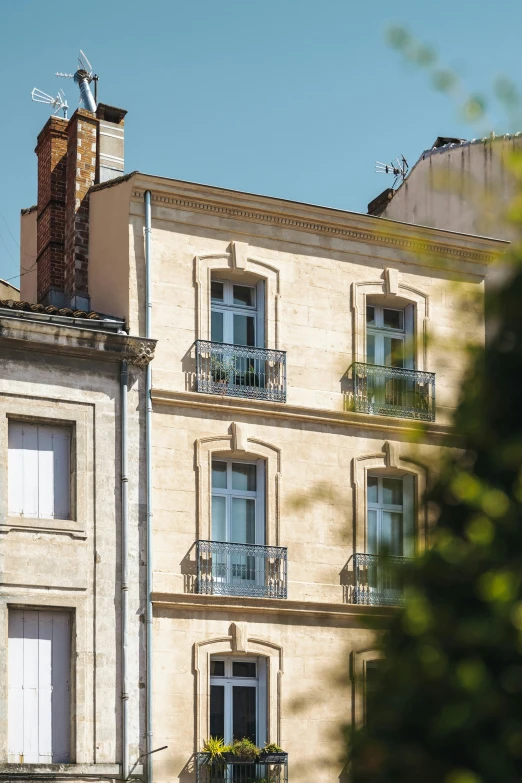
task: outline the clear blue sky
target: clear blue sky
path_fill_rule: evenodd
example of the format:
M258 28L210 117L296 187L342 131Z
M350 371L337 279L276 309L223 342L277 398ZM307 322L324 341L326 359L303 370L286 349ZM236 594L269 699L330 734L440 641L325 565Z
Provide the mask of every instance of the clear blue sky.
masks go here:
M36 201L36 136L49 115L47 107L30 102L33 85L51 93L62 87L72 108L77 105L77 87L70 81L58 80L54 71L74 71L79 47L84 49L100 78L100 100L126 108L126 172L133 170L351 210L365 212L367 203L392 182L374 172L375 159L387 161L403 152L412 164L437 135L475 136L477 131L462 124L449 98L432 90L426 73L406 63L386 42L385 33L390 24L406 25L416 37L436 47L440 59L457 70L470 91L489 91L496 75L505 74L515 77L521 72L520 37L522 10L521 0L471 1L374 0L361 3L348 0L92 0L88 4L63 0L1 0L0 5L0 58L2 118L0 125L0 277L9 278L18 273L19 210ZM514 130L493 115L497 131Z

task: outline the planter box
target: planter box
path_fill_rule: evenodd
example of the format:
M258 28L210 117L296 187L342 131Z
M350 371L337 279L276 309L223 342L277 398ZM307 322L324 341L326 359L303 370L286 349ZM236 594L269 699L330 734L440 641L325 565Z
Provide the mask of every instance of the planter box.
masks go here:
M259 758L260 763L277 764L286 763L288 755L286 752L261 752Z

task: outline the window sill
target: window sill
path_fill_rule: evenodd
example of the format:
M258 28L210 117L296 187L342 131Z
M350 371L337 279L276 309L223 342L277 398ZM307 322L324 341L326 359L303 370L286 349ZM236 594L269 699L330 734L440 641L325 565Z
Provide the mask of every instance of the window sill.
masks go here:
M0 775L10 775L14 776L21 775L35 777L48 777L52 778L58 775L63 776L80 777L120 777L120 764L74 764L70 763L58 764L30 764L4 763L0 765ZM138 774L137 767L133 774Z
M51 533L66 534L75 538L86 539L85 525L73 520L49 519L7 516L0 523L0 533L7 533L13 531L21 531Z

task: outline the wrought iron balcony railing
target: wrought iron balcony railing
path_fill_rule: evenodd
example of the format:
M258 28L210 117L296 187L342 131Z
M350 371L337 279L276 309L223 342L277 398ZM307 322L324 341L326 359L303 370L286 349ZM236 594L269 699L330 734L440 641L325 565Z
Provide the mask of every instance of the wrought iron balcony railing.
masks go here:
M196 592L203 594L211 594L279 598L287 598L287 548L279 547L200 540L196 544L197 576Z
M354 408L356 412L402 417L430 421L435 421L435 374L408 369L367 364L357 362L352 365Z
M201 392L282 402L286 402L286 352L282 351L197 340L195 344L196 348L196 391Z
M353 556L354 579L353 598L353 604L400 606L404 603L401 567L407 562L409 558L394 556L386 556L358 553Z
M230 760L230 754L227 754L227 760L219 761L212 761L209 753L197 753L196 758L196 783L255 783L288 783L288 759L286 754L282 754L278 761L264 760L262 755L258 761L253 763L240 760ZM266 757L269 759L274 757Z

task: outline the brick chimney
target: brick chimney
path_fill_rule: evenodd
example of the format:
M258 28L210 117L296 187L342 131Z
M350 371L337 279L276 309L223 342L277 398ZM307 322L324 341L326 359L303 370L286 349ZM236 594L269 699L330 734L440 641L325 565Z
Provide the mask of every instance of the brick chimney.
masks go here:
M90 303L88 289L89 201L88 191L95 181L97 148L97 129L98 121L93 113L83 109L77 109L69 121L67 132L66 212L65 229L65 250L64 283L65 305L75 310L90 310Z
M67 138L67 120L52 116L39 134L35 151L38 157L37 245L37 294L38 302L48 305L63 306L64 300L64 253L65 231L66 174Z
M37 297L39 303L87 311L91 308L88 286L89 212L89 190L95 182L104 182L123 174L123 127L126 111L99 103L96 114L79 108L68 121L57 117L50 118L39 135L36 150L38 161L37 263Z

